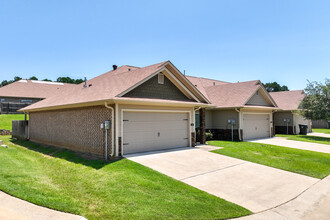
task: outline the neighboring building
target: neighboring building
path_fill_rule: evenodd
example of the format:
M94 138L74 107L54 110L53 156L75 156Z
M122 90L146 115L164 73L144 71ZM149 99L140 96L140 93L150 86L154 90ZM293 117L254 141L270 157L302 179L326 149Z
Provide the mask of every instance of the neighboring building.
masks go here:
M18 107L24 107L54 95L60 90L75 86L77 85L72 84L62 83L56 82L52 82L33 80L20 80L0 88L0 113L4 113L8 112L15 113L17 109L13 111L10 110L10 106Z
M299 111L299 106L305 95L303 90L293 90L295 91L272 92L270 94L278 105L280 110L274 113L274 118L275 134L300 134L299 124L303 124L308 125L308 132L312 132L312 125L311 120L306 119L301 115L299 114L300 110Z
M195 145L195 111L210 106L208 99L193 85L178 70L170 61L160 63L142 68L130 66L122 66L118 68L114 65L113 70L87 81L86 86L80 85L61 92L55 96L50 97L20 110L29 113L29 137L31 141L62 147L77 151L86 152L105 157L122 155L147 151L168 149L176 147L187 147Z
M234 140L244 140L269 137L273 136L273 132L272 117L273 111L278 109L276 103L265 89L260 81L252 81L236 83L231 83L220 81L202 78L187 76L187 77L211 102L216 107L207 108L205 114L205 129L210 131L215 136L212 138L223 140L231 140L232 131L231 124L234 120L233 130Z

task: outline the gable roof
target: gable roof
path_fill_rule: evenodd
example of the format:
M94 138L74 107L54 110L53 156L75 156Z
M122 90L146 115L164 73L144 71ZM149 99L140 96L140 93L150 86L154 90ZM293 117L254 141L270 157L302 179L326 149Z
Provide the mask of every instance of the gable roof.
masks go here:
M88 103L102 101L107 101L111 100L120 99L122 95L134 88L137 85L141 84L145 80L163 70L167 65L171 64L170 61L163 62L141 68L125 65L118 68L105 73L92 79L87 81L87 87L85 88L83 87L83 83L75 87L65 91L61 93L56 96L51 97L21 109L22 111L26 111L34 109L40 109L52 107L56 106L60 106L73 105L81 103ZM196 88L191 85L191 89L196 91L195 93L199 92ZM205 98L206 102L209 101Z
M243 107L245 104L259 88L260 86L260 81L256 80L254 81L250 81L237 83L233 83L216 86L210 86L205 88L208 95L212 103L212 104L217 105L215 106L219 108L238 107Z
M242 82L234 83L227 82L209 79L188 76L186 77L195 85L197 85L197 87L211 102L214 105L218 108L228 108L251 107L262 107L262 106L251 106L253 105L246 106L246 104L256 92L260 89L264 91L266 96L272 104L276 107L276 103L267 92L262 85L262 83L258 80ZM263 106L265 109L270 107Z
M304 99L305 95L303 90L294 90L292 91L273 92L271 92L269 93L275 101L280 109L283 110L296 110L298 109L301 102Z
M220 81L218 80L210 79L199 77L190 76L186 76L187 79L205 96L208 97L207 93L205 89L207 87L217 85L222 85L230 83L228 82Z
M35 98L41 98L41 99L50 97L62 90L69 88L71 88L77 86L76 84L72 84L56 82L52 82L33 80L20 80L0 88L0 96L9 97Z

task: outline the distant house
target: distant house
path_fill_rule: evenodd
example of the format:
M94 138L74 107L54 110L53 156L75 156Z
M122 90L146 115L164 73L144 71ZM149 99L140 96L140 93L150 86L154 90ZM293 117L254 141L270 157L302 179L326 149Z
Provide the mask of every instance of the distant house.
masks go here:
M273 136L273 123L272 125L273 112L278 109L277 104L276 103L265 89L259 80L235 83L231 83L215 80L196 77L186 76L211 102L215 107L207 108L205 112L205 128L213 133L215 139L227 140L231 140L232 124L233 123L233 128L234 140L246 140L260 138L264 138Z
M299 106L305 95L303 90L292 90L294 91L272 92L270 94L278 105L280 110L274 113L274 118L275 134L300 134L299 124L303 124L308 125L308 132L312 132L312 124L311 120L306 119L298 113L300 112Z
M20 80L0 88L0 113L15 113L18 109L52 96L61 90L72 87L77 85L64 83L33 80Z
M67 148L72 150L90 153L104 157L119 156L132 153L195 146L195 111L210 106L209 101L170 61L168 61L141 68L125 65L118 68L114 65L113 70L87 81L86 86L80 85L70 88L44 100L40 101L20 110L29 113L29 137L31 141Z

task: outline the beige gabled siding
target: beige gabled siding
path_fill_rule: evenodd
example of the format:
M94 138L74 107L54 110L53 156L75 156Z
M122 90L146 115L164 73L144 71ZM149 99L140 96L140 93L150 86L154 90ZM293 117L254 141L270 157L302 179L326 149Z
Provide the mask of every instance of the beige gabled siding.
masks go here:
M263 94L264 92L260 89L259 88L258 92L255 93L246 104L247 105L265 106L272 106L270 102L266 100L266 98L264 94Z

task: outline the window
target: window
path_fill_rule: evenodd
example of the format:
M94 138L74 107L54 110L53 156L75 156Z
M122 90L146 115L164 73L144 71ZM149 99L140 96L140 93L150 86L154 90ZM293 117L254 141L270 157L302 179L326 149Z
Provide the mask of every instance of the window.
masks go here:
M158 84L164 84L164 74L163 73L159 73L158 76Z
M21 102L32 102L32 100L21 100Z
M0 102L4 102L6 100L2 98L1 97Z

